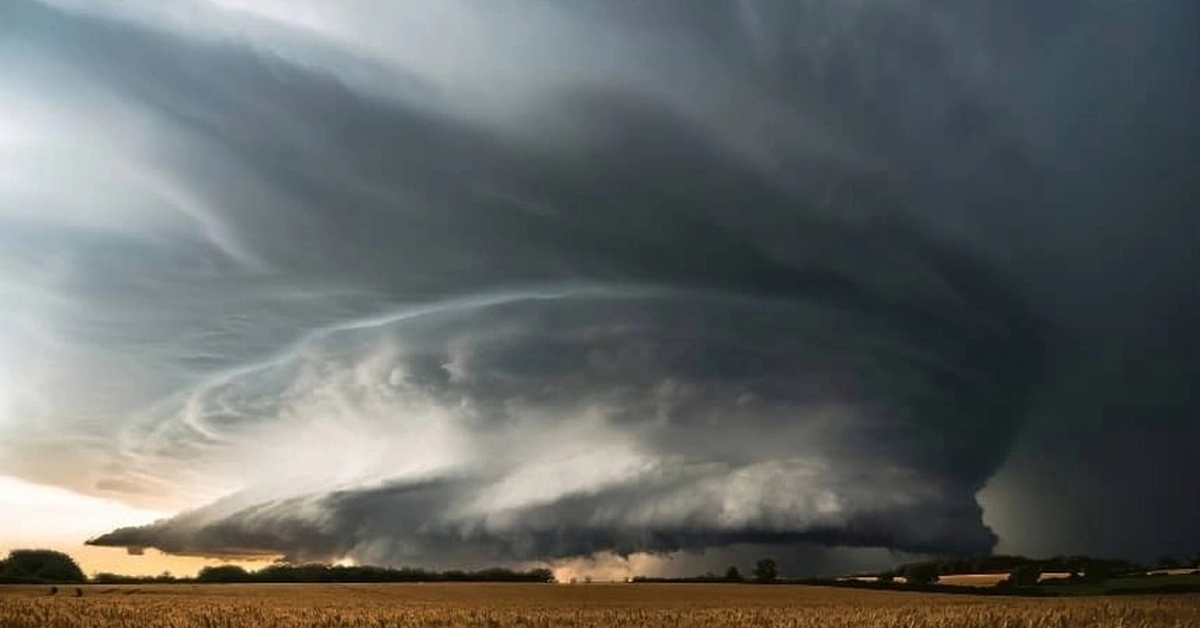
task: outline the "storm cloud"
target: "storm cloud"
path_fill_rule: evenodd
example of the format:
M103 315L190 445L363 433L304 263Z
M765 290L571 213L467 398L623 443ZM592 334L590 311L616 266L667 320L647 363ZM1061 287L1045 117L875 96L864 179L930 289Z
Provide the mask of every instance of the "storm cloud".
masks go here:
M195 437L208 432L260 449L273 435L295 433L299 442L271 443L268 458L305 459L311 467L304 476L277 475L269 504L250 491L172 520L100 537L94 543L156 547L170 551L275 552L308 560L349 556L377 562L431 562L457 551L483 559L521 560L612 553L663 552L740 542L795 541L927 551L987 551L996 539L982 524L973 495L1004 457L1019 425L1020 402L1029 387L1028 332L988 311L967 309L956 321L930 320L927 314L834 298L805 284L788 298L685 292L582 293L454 306L322 335L289 361L211 388L190 399L186 423L173 427L165 455L204 445ZM962 294L951 291L941 315L957 310Z
M182 513L170 519L102 534L90 542L180 553L429 565L521 561L757 544L815 544L937 554L987 552L999 542L976 498L1005 464L1028 455L1028 434L1086 433L1089 408L1139 408L1149 388L1118 400L1113 373L1077 378L1092 345L1135 356L1148 321L1163 320L1174 341L1152 365L1163 433L1184 434L1195 417L1187 313L1196 309L1195 223L1174 200L1187 188L1190 85L1171 84L1171 59L1196 52L1177 25L1194 17L1179 2L1154 15L1092 2L944 5L938 2L492 2L300 4L265 2L93 3L6 3L0 59L14 69L0 86L0 294L10 306L1 311L0 472ZM1113 66L1106 80L1159 77L1098 105L1090 99L1093 32L1142 56ZM1097 131L1137 106L1161 126L1107 136ZM1162 157L1161 168L1122 162L1131 143ZM1144 205L1134 206L1119 190L1153 180ZM1117 281L1148 286L1126 302L1115 302ZM1110 418L1115 434L1142 419Z

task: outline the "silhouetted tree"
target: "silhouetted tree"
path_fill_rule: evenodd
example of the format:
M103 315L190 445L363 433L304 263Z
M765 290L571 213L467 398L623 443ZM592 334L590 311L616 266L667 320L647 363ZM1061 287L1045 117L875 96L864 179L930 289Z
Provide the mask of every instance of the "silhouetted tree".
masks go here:
M1077 580L1081 578L1084 568L1091 560L1088 556L1082 555L1072 555L1064 558L1061 565L1049 565L1045 569L1054 570L1060 570L1068 572L1070 580Z
M1028 563L1011 568L1008 579L1013 586L1027 587L1028 586L1035 586L1038 582L1041 575L1041 569L1036 563Z
M516 574L519 576L530 582L550 583L555 583L555 578L551 570L543 568L534 569L524 574Z
M294 582L527 582L548 583L556 581L551 570L542 568L523 572L502 568L489 568L471 572L456 570L439 572L410 568L397 569L368 566L331 566L323 564L306 564L296 565L277 563L247 574L248 581L277 583Z
M727 570L725 574L725 580L732 582L739 582L744 580L742 575L736 566L730 566Z
M756 582L761 583L768 583L775 582L778 577L777 564L773 559L765 558L757 561L752 573Z
M98 584L141 584L148 583L150 579L144 576L133 576L121 575L108 572L100 572L92 575L91 582Z
M1100 582L1109 579L1113 574L1113 567L1111 563L1099 560L1094 560L1084 565L1082 571L1082 576L1085 581L1092 582Z
M250 580L250 575L244 568L234 565L221 565L219 566L210 566L202 568L199 572L196 579L200 582L215 583L225 583L246 582Z
M916 563L905 567L903 573L908 584L923 585L934 584L939 578L937 563Z
M877 576L877 581L886 584L890 584L894 582L895 578L895 574L892 572L883 572Z
M27 549L11 551L6 560L0 562L0 582L47 583L51 582L62 583L86 582L86 576L73 559L65 553L50 550Z

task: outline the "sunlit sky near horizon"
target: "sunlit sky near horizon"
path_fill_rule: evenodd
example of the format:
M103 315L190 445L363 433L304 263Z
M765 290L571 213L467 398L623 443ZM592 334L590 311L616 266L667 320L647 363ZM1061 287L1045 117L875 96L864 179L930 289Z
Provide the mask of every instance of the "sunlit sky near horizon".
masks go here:
M143 523L167 517L170 513L136 509L118 502L91 497L59 488L32 484L11 478L0 478L0 511L7 513L0 543L0 552L24 548L46 548L65 552L72 556L88 574L105 573L156 575L169 571L176 575L193 575L200 567L217 562L195 557L168 556L152 550L136 557L123 549L88 547L81 542L100 530ZM251 568L262 565L247 563Z

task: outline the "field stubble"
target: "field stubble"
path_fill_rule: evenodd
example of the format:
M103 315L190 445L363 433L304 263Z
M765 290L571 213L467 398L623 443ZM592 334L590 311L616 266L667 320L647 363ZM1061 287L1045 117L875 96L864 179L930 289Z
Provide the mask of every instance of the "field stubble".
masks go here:
M120 628L481 627L698 628L739 626L805 628L1111 628L1200 628L1200 595L1047 599L995 598L789 586L685 585L552 585L392 584L388 585L226 585L88 586L83 597L49 597L45 587L0 587L0 626L7 628Z

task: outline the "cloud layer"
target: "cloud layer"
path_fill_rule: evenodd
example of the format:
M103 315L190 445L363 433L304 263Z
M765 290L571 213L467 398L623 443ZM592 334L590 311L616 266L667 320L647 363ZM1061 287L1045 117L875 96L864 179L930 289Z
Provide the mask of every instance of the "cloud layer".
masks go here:
M1161 192L1147 219L1176 226L1134 242L1130 207L1080 183L1109 170L1112 190L1153 170L1165 190L1192 156L1178 127L1106 135L1120 112L1139 105L1157 121L1178 121L1195 90L1137 102L1131 89L1097 106L1086 100L1093 38L1116 38L1145 57L1108 75L1132 80L1189 47L1167 23L1188 23L1188 9L1168 7L1177 19L1079 1L1046 8L996 3L772 1L573 4L530 0L324 4L193 0L174 3L9 2L0 60L15 69L0 87L0 293L10 306L0 312L0 472L182 515L102 535L93 542L194 554L267 554L399 564L516 561L763 543L812 543L936 553L989 551L997 542L975 498L1039 415L1067 434L1088 421L1083 392L1056 384L1086 361L1075 349L1089 342L1137 354L1139 326L1195 304L1194 253L1188 223ZM1187 373L1171 354L1153 366L1172 431L1189 415ZM1150 287L1112 308L1111 325L1089 322L1114 279ZM1134 139L1170 158L1162 168L1116 168ZM1106 389L1117 379L1100 375L1077 386Z
M1003 457L1017 429L1021 399L1030 383L1026 332L993 311L966 310L953 322L915 311L932 304L862 305L806 290L770 298L639 289L615 294L585 293L483 304L467 302L383 323L331 332L311 342L293 358L195 395L167 445L172 456L186 443L205 450L204 436L249 444L246 455L260 458L252 471L270 485L268 501L255 488L163 523L105 534L96 544L151 546L177 552L271 552L307 559L355 558L379 563L431 562L460 555L502 561L588 555L594 552L663 552L743 542L802 541L923 551L986 551L996 539L982 524L972 496ZM961 306L962 293L946 292L951 304L940 316Z

